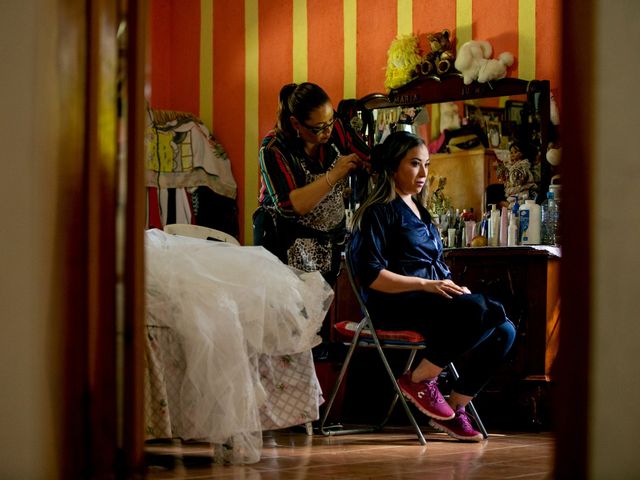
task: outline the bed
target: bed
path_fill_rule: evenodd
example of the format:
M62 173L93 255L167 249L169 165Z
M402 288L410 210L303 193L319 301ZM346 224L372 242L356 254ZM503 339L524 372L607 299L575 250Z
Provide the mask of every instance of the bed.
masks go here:
M333 291L318 272L305 273L290 269L262 247L246 247L168 234L158 229L149 229L145 236L147 317L146 322L146 362L145 397L147 439L172 438L203 440L212 444L212 454L216 463L255 463L260 459L263 431L303 424L317 419L322 394L315 372L310 349L320 341L317 333L333 298Z

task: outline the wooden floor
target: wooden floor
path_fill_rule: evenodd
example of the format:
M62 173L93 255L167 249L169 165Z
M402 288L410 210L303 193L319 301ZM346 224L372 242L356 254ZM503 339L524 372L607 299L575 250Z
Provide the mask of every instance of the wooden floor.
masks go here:
M246 466L223 466L211 464L208 446L204 444L147 445L146 451L149 458L146 479L241 479L246 480L279 479L377 479L400 478L405 480L420 479L450 480L477 479L489 480L506 479L552 479L554 441L552 433L492 433L487 441L479 443L465 443L456 441L445 435L424 429L428 445L421 447L411 429L389 428L382 433L342 436L338 437L308 436L303 432L283 431L265 433L262 458L260 462Z

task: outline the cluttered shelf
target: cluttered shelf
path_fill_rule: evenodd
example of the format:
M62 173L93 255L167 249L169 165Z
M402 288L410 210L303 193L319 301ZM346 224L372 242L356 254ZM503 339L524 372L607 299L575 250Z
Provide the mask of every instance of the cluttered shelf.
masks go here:
M485 147L499 148L506 152L514 146L520 151L522 158L527 160L531 168L538 168L535 179L536 185L535 189L542 201L554 174L551 164L543 160L546 154L552 136L550 121L551 101L549 80L529 80L507 77L484 82L472 81L467 84L459 72L450 72L440 76L430 75L420 75L402 86L390 89L386 94L372 93L357 100L365 126L362 133L372 145L376 143L373 111L391 110L395 108L420 108L430 104L443 104L447 102L462 102L484 98L496 97L509 98L505 103L504 113L505 117L487 121L482 117L479 122L474 117L469 125L453 130L441 131L445 141L441 147L447 147L452 137L459 136L463 140L473 132ZM435 152L452 151L448 147L431 150L432 144L429 151ZM480 178L485 185L496 183L493 178L486 182L482 174ZM502 134L492 135L492 131L499 132L503 130ZM491 173L491 169L486 169L483 173ZM521 158L514 158L510 165ZM468 146L461 148L467 150Z
M549 95L549 82L545 80L527 80L509 77L482 83L475 81L465 85L461 73L454 72L440 77L436 76L420 76L403 86L390 90L388 97L391 103L398 106L412 106L451 101L461 101L482 98L507 96L525 94L546 93L546 99Z
M522 95L547 94L540 97L549 98L549 80L527 80L508 77L484 83L475 81L465 85L462 74L455 72L441 76L419 76L403 86L391 89L387 95L379 93L367 95L360 100L363 105L367 109L403 106L416 106L453 101L464 101L482 98L501 97L516 95Z

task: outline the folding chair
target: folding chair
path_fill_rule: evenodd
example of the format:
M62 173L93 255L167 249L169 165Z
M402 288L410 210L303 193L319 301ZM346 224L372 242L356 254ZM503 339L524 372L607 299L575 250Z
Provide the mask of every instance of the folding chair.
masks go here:
M350 255L350 246L347 241L345 256L346 270L350 284L364 317L358 322L341 322L336 325L342 336L349 335L352 331L352 337L348 342L350 346L325 408L319 427L320 432L327 436L374 432L382 430L388 422L399 398L421 445L426 445L425 439L404 396L399 387L394 374L384 352L385 349L405 350L410 352L404 371L409 371L412 365L418 350L424 350L427 345L422 335L414 331L386 331L374 328L369 312L362 298L360 286L355 277ZM348 429L337 426L327 426L327 422L330 412L348 368L354 352L357 347L368 348L375 348L379 354L388 376L393 386L395 393L388 411L380 424ZM475 418L483 437L487 438L488 434L472 402L467 407L471 415ZM458 380L458 373L453 363L450 363L447 368L454 380Z

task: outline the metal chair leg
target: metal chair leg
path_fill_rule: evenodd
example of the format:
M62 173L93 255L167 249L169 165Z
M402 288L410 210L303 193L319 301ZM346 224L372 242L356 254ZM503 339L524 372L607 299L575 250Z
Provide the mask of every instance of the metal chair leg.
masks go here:
M353 349L357 343L362 327L366 324L371 333L371 337L380 356L396 393L386 417L377 429L381 429L387 422L399 397L407 415L415 430L419 440L422 445L427 445L424 437L398 385L393 372L386 358L372 322L366 305L360 293L360 288L354 276L350 255L350 245L347 241L345 252L345 263L348 279L364 317L360 322L352 341L352 347L348 356L350 360ZM329 411L325 411L321 426L321 431L325 434L324 424ZM415 354L415 349L410 357L408 365L412 364ZM346 359L339 380L341 381L345 371ZM336 387L339 387L339 381L332 394L332 404L334 394L338 392ZM345 430L339 433L347 433ZM417 348L424 348L423 345Z
M320 432L326 436L334 436L358 433L369 433L381 430L386 424L390 418L399 398L421 444L426 446L426 441L407 403L398 386L393 372L385 356L381 345L377 337L374 337L374 343L379 353L388 375L394 386L395 394L385 418L380 424L368 427L364 427L349 429L330 430L326 425L327 420L339 389L342 383L360 337L361 328L357 328L339 374L326 405L319 427ZM411 350L406 366L405 371L410 368L416 355L416 350Z
M419 441L422 446L426 445L426 441L419 426L418 425L398 385L393 372L385 356L381 345L377 336L373 332L372 337L391 381L392 381L396 394L399 398L412 425L413 426Z
M397 391L394 395L386 416L380 425L380 430L386 425L390 418L400 396ZM403 372L409 371L412 365L416 355L417 351L415 350L411 350L408 360L406 364Z
M320 423L319 429L322 434L326 436L335 436L359 433L369 433L379 430L377 426L348 429L331 430L326 427L326 422L340 387L346 374L351 359L359 341L361 332L365 324L360 322L352 339L351 344L344 361L338 377L335 383L330 396L325 407L325 410Z
M471 414L475 419L482 434L485 439L488 438L488 433L474 405L471 400L467 406ZM448 367L455 381L459 379L459 375L455 366L452 362L448 366Z
M354 340L351 344L343 363L342 367L334 385L331 393L327 401L319 427L320 432L324 435L331 435L336 433L325 429L325 425L338 392L344 378L354 351L355 350L361 329L358 329L354 335Z

